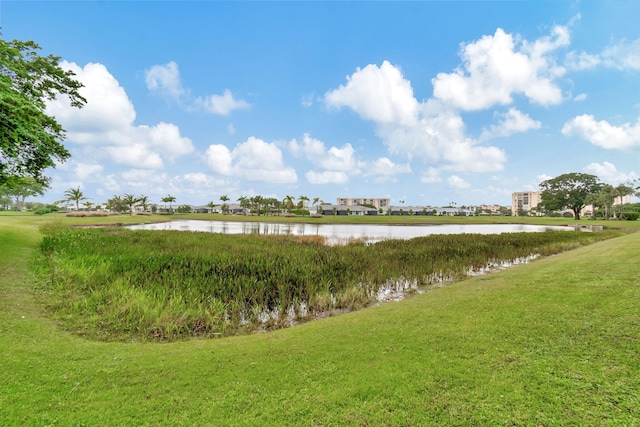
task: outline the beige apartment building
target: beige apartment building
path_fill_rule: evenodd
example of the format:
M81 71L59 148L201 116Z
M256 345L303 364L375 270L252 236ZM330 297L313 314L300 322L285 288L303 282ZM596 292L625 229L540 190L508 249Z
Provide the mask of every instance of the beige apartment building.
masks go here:
M385 210L390 207L390 198L336 198L336 205L341 206L349 206L368 205L372 205L377 209L381 209Z
M530 212L532 208L536 208L541 201L541 191L526 191L524 192L516 192L512 193L512 203L511 207L513 216L517 216L521 212Z

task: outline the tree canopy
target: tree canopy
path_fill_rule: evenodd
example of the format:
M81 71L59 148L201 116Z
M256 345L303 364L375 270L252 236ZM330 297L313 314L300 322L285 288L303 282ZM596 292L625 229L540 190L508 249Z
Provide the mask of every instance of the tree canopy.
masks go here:
M44 194L45 186L41 183L37 181L32 177L16 177L14 176L0 184L0 195L4 195L15 198L16 208L21 211L23 208L26 197L35 196Z
M547 210L556 210L569 209L573 212L575 219L580 219L580 212L586 204L585 201L590 194L598 193L602 186L597 176L588 174L578 173L568 173L542 182L540 185L542 192L540 206Z
M592 211L592 218L596 219L595 218L595 208L604 208L604 219L607 220L610 218L614 203L616 195L615 189L611 184L606 184L601 187L597 193L593 193L589 195L585 199L585 204L591 204L594 208Z
M60 57L51 55L43 56L39 54L40 46L32 41L7 41L0 39L0 184L8 182L12 178L30 176L40 183L46 185L49 179L42 174L47 167L55 167L55 161L63 162L71 155L62 144L66 132L55 118L46 114L46 102L53 100L59 95L66 95L71 106L80 108L87 102L79 93L82 84L73 79L74 72L63 70L59 65Z

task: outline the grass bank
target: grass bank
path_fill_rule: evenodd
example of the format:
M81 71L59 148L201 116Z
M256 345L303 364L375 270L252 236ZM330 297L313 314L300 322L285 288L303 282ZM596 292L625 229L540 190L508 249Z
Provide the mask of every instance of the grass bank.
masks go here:
M44 314L34 298L28 263L40 240L36 218L0 218L0 356L4 373L0 386L0 425L497 425L637 425L640 409L640 343L637 336L640 329L640 232L608 240L495 274L468 280L413 298L262 335L165 343L106 343L89 341L59 330Z

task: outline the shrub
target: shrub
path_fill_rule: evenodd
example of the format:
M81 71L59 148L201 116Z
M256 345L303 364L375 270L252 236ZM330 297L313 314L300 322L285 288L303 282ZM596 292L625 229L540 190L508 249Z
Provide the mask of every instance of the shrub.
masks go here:
M636 212L624 212L623 214L625 219L628 220L633 221L638 220L639 216L640 218L640 213Z
M58 212L59 210L58 206L52 205L47 205L39 208L34 211L34 214L38 215L42 215L54 212Z
M34 214L38 215L42 215L47 214L52 212L51 210L45 207L41 208L40 208L34 211Z

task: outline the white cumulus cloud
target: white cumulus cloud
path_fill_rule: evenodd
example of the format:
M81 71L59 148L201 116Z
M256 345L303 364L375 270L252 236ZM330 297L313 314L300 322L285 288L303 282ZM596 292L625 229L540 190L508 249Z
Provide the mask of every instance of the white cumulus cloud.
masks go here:
M513 102L513 95L520 94L526 96L531 102L541 105L559 104L562 100L561 89L553 82L564 74L564 68L557 66L548 54L558 48L569 44L568 32L565 27L555 26L550 36L541 38L532 43L521 41L519 37L507 33L499 27L493 35L487 35L477 41L462 45L460 55L464 65L451 73L439 73L432 81L434 88L434 97L457 108L469 111L486 109L495 105L507 105Z
M296 157L304 157L315 165L324 169L349 172L353 173L357 171L358 165L355 156L355 151L351 144L347 143L340 148L333 146L327 149L323 142L315 138L312 138L308 133L303 135L303 140L299 143L295 138L289 142L289 149Z
M139 143L132 143L132 144L121 146L109 146L103 147L104 152L108 153L111 159L116 163L132 167L155 169L159 169L163 167L164 163L160 155L156 152L151 152L147 146Z
M222 175L240 177L253 181L258 181L276 183L292 183L297 182L297 175L294 169L284 165L281 150L275 145L254 137L249 137L245 142L238 144L232 151L222 144L210 145L205 154L206 161L211 170Z
M462 178L456 175L452 175L447 179L447 183L452 187L458 189L465 189L470 187L470 184L467 182Z
M412 171L410 164L398 164L394 162L390 159L386 157L381 157L368 165L366 170L365 176L377 175L382 176L389 176L404 173L411 173Z
M624 40L618 42L610 45L601 52L597 53L578 52L571 52L567 55L566 62L566 67L575 70L585 70L600 67L610 68L620 70L631 70L640 71L640 38L637 39L629 42Z
M348 182L349 176L345 172L337 171L325 171L319 172L312 170L305 173L305 177L309 183L314 184L344 184Z
M148 89L169 97L177 101L187 92L182 86L178 65L173 61L170 62L163 65L155 65L145 71L145 81Z
M178 127L172 124L162 122L152 126L134 124L136 116L134 108L125 91L103 64L90 63L82 67L74 63L62 62L61 66L76 73L76 79L85 85L79 91L88 101L83 109L71 108L64 99L56 100L48 104L47 111L55 116L67 131L67 140L71 143L82 144L97 157L106 155L113 162L134 167L158 169L164 166L164 160L173 160L177 157L193 152L194 148L190 139L182 136Z
M196 105L200 105L207 111L214 114L225 116L229 115L233 110L245 110L251 107L249 103L243 100L235 98L229 89L225 89L222 95L213 94L203 98L196 99Z
M622 150L640 146L640 120L634 124L629 123L625 123L619 126L612 125L607 120L596 121L593 115L583 114L572 119L564 124L562 130L562 134L566 136L577 136L595 145L605 149L617 149Z
M357 70L348 80L348 84L325 94L325 101L330 106L347 106L360 114L362 118L374 121L377 134L388 147L392 154L404 155L409 159L417 159L430 163L444 163L443 168L480 172L501 170L506 160L505 152L495 147L481 146L478 141L472 140L465 135L465 123L456 111L439 101L433 99L420 103L413 97L410 84L394 66L385 61L381 67L373 65ZM374 90L375 82L388 80L392 80L395 84L382 86L398 88L402 96L390 97L386 90Z
M440 171L436 168L430 167L424 172L423 173L421 177L421 182L423 183L430 184L442 182L442 178L440 176Z
M165 64L154 65L145 71L145 82L148 89L176 102L188 111L200 108L210 113L225 116L236 110L246 110L252 106L246 101L241 99L236 99L229 89L225 89L221 95L215 94L193 98L190 90L184 87L180 75L178 64L174 60Z
M75 78L85 86L80 89L81 95L85 96L87 103L82 109L72 108L63 96L47 105L47 112L54 115L67 131L67 137L77 143L94 142L96 134L103 135L111 131L125 129L131 126L136 117L135 110L124 89L103 64L95 63L89 63L82 67L74 63L62 61L60 65L63 69L72 71L76 74Z
M418 103L413 95L413 90L408 80L405 79L399 69L385 60L380 67L371 63L362 69L358 68L355 73L347 77L347 84L325 94L325 101L328 106L337 108L348 107L358 113L363 119L373 121L377 123L397 123L409 126L415 122L418 109Z
M417 160L439 169L466 172L494 172L502 170L506 161L506 153L498 147L482 144L488 140L541 128L542 124L516 108L509 108L506 113L497 114L498 123L483 130L480 137L472 138L467 135L466 125L460 111L475 111L514 103L514 96L523 96L532 103L547 106L560 103L564 98L557 82L566 73L566 69L556 63L554 52L569 45L570 35L567 26L553 26L549 34L532 41L523 40L519 35L510 34L499 28L492 34L462 45L460 50L461 66L450 73L439 73L432 79L433 97L419 102L414 96L412 86L399 69L387 60L380 65L370 64L348 76L347 83L325 93L324 102L329 107L337 108L348 107L364 119L374 123L377 136L385 143L391 154L406 156L410 161ZM434 181L434 176L422 176L423 181Z
M603 181L615 185L639 178L635 172L626 173L619 171L615 165L606 161L601 164L595 162L590 164L585 167L585 171L599 177Z
M540 174L539 176L538 174L536 178L538 183L540 183L547 180L552 179L553 177L547 174Z
M526 114L515 108L511 108L505 113L498 113L494 114L499 118L499 123L483 130L480 140L484 140L496 137L506 137L518 133L523 133L533 129L539 129L541 126L541 122L532 119Z
M90 180L94 177L100 174L104 169L103 165L97 164L91 164L78 162L73 169L77 178L81 181Z
M305 133L301 141L294 139L289 142L289 150L294 156L307 159L316 167L324 169L323 171L313 170L309 171L305 175L310 183L319 184L343 184L348 182L350 176L363 174L368 177L374 177L374 182L384 182L394 175L411 172L410 164L397 164L386 157L382 157L370 162L358 160L354 148L348 143L339 148L334 146L327 149L325 143Z

